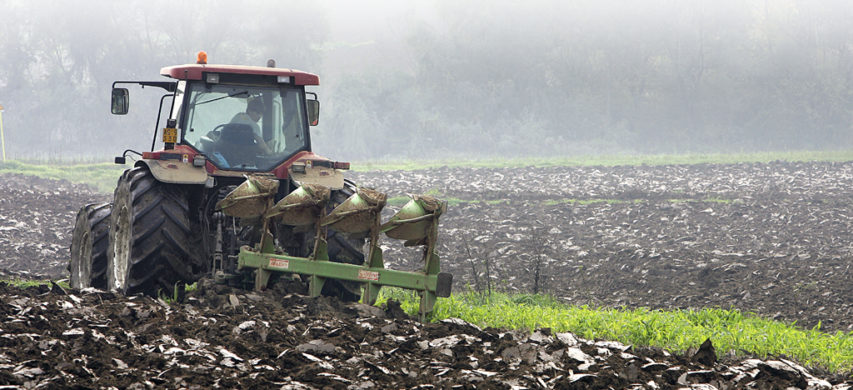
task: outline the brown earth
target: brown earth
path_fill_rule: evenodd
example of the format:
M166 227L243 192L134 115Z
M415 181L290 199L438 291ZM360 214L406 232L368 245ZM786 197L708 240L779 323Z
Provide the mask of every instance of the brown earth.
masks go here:
M427 388L498 389L546 388L569 389L606 388L659 389L692 388L696 389L777 388L850 389L853 383L839 374L821 379L790 360L728 359L717 363L711 343L690 354L673 355L656 348L636 348L613 342L583 340L569 333L553 333L546 329L531 333L478 328L457 319L424 324L401 317L399 306L390 305L388 311L360 304L345 305L331 298L310 299L295 293L304 287L294 283L261 293L234 290L204 281L182 304L169 304L147 297L125 297L95 290L67 291L56 285L22 289L0 283L0 314L5 319L0 332L0 384L16 386L3 388L177 388L320 389Z
M413 172L351 173L356 181L397 195L430 192L473 202L453 204L441 223L443 268L455 274L455 291L485 287L485 259L489 259L493 289L546 292L576 304L657 308L732 307L810 327L820 322L823 330L853 330L853 277L850 272L850 191L853 163L777 163L767 164L631 167L480 169L444 168ZM580 340L568 334L506 332L450 322L423 325L362 306L344 306L330 299L309 299L293 294L300 286L257 294L204 284L184 304L170 306L149 298L118 297L106 292L35 288L23 290L0 285L0 382L29 387L141 387L358 388L415 388L422 385L465 388L627 388L702 388L784 387L851 388L845 377L820 375L830 382L819 380L803 368L784 360L706 361L703 354L671 355L663 351ZM0 181L0 270L7 276L64 278L74 217L82 204L111 198L74 184L3 174ZM394 268L415 268L416 253L399 250L397 242L383 241Z
M73 184L67 181L59 181L15 174L0 174L0 277L37 278L41 277L60 278L68 277L66 269L70 256L71 233L78 210L87 203L111 201L111 194L102 194L91 190L88 186Z
M819 325L825 331L853 331L853 163L794 163L779 162L768 164L495 169L442 168L423 172L382 172L357 174L359 183L389 190L389 196L432 191L453 198L480 202L454 205L442 221L443 269L453 273L455 288L485 288L485 260L490 262L492 285L504 290L547 292L575 304L660 308L731 307L808 327ZM397 261L397 267L417 267L413 261ZM539 283L534 283L538 263Z

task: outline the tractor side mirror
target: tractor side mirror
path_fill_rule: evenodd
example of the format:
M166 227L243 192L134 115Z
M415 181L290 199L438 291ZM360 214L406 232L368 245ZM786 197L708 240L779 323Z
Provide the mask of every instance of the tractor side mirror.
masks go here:
M129 101L129 94L127 88L113 88L111 95L111 110L112 114L119 115L124 115L128 113Z
M319 121L319 107L320 105L318 100L310 99L306 101L307 105L308 117L310 126L316 126Z

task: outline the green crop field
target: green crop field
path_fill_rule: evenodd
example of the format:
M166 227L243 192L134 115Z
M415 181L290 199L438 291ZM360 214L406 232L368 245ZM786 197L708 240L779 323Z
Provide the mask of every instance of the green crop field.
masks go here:
M821 367L834 372L851 372L853 368L853 332L831 334L823 332L817 327L813 329L803 329L791 324L764 319L732 309L707 308L698 310L659 310L615 308L598 308L568 305L552 297L542 295L493 293L489 295L469 292L438 300L431 318L432 322L449 318L459 318L482 327L528 330L548 328L555 332L570 332L587 339L601 339L618 341L628 345L661 347L671 351L683 351L697 347L709 337L720 356L732 353L737 356L752 354L765 358L772 356L788 356L810 366ZM392 299L400 301L403 309L410 315L416 316L420 299L412 292L400 289L384 288L379 303Z

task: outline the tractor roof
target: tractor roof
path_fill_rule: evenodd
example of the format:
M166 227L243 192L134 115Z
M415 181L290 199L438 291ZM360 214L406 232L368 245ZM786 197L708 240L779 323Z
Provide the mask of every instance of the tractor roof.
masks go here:
M204 73L223 73L264 75L273 76L290 76L293 80L293 84L298 85L319 85L319 78L317 75L297 70L289 69L252 66L228 65L206 64L188 64L161 68L160 74L164 76L184 80L201 80Z

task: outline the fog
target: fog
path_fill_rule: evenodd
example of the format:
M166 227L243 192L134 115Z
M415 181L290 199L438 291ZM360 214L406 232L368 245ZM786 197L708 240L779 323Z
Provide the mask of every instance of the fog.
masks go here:
M144 2L0 0L0 98L7 156L14 159L59 160L107 160L125 149L150 150L161 90L131 88L130 115L114 116L109 113L110 84L116 80L166 80L158 75L160 67L194 62L196 51L206 50L211 63L262 65L271 57L278 65L320 74L321 86L312 88L321 100L320 125L311 129L314 151L331 158L351 160L568 156L626 153L688 153L842 149L853 147L853 4L846 1L767 0L517 1L284 1L204 2L153 0Z

